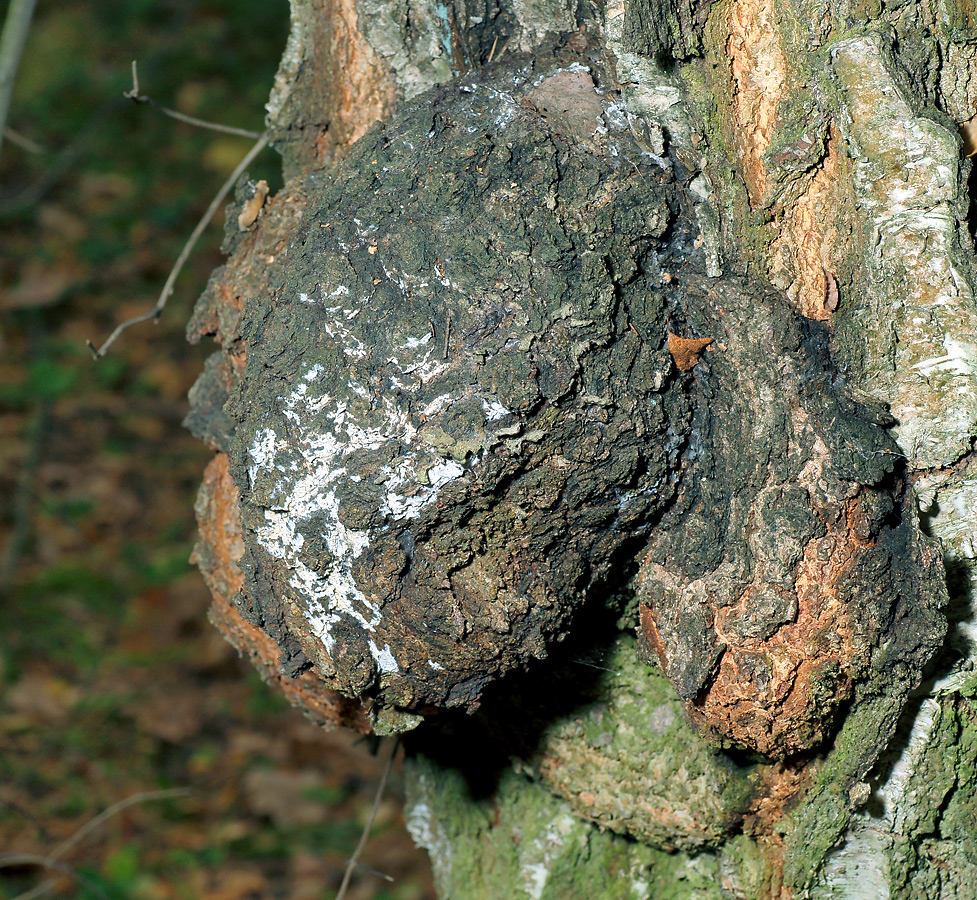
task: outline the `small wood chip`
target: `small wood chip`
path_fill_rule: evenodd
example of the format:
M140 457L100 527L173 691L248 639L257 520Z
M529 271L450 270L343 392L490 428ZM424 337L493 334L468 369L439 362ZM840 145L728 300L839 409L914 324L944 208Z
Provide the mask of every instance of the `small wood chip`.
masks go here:
M269 192L269 186L265 180L260 180L255 185L254 192L250 199L245 202L238 217L238 226L241 231L246 231L253 226L258 217Z
M833 312L838 309L839 301L839 291L837 282L833 274L824 268L825 286L825 296L824 305L826 310Z
M963 155L968 158L977 155L977 115L965 123L960 124L959 129L963 142Z

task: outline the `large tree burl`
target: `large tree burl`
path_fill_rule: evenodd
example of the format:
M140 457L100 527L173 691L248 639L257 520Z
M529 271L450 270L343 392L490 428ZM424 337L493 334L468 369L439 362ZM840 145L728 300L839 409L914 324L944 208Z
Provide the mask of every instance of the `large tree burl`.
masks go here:
M907 511L894 448L881 419L848 399L818 326L804 326L780 296L740 276L708 277L682 162L639 147L604 61L578 49L517 58L423 94L365 136L340 165L290 182L246 246L256 259L268 234L261 290L228 298L218 277L199 305L192 331L218 333L225 350L196 386L191 425L228 455L240 502L243 582L234 607L277 642L286 675L312 671L331 688L372 708L377 727L397 728L440 706L474 708L486 684L537 657L573 627L573 612L593 594L639 570L642 633L695 720L716 735L776 756L812 747L829 734L832 713L882 666L902 665L914 681L943 636L941 558ZM714 339L707 351L676 366L667 335Z

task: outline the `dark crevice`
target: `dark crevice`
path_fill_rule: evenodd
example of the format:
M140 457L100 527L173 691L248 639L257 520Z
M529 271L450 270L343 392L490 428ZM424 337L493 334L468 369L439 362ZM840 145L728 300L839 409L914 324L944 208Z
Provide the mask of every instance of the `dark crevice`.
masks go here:
M977 245L977 167L972 160L968 162L970 170L967 179L967 192L969 200L967 222L969 235L971 240L972 249L977 249L972 245Z
M512 754L526 759L532 755L549 725L594 702L604 668L602 661L619 633L618 621L634 592L627 588L637 566L628 561L634 557L634 547L621 553L621 563L615 574L590 592L591 599L573 615L573 624L565 639L550 646L547 659L531 661L484 687L478 711L445 710L428 720L419 728L402 738L409 754L423 754L443 766L459 770L466 778L473 798L492 796L502 772L509 766Z

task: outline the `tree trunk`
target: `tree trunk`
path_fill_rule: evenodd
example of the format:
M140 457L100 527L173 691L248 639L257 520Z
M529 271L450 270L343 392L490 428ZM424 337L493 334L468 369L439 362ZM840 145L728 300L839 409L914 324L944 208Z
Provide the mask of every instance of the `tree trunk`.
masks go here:
M977 310L968 182L977 133L977 9L971 0L876 3L862 0L610 0L606 3L292 0L292 32L268 109L287 184L250 227L228 215L227 266L215 273L188 326L191 341L211 334L221 345L191 395L190 427L217 450L199 497L197 559L214 594L213 621L290 699L323 724L406 735L411 835L429 850L440 895L453 898L972 897L977 874L977 720L972 632L977 524Z

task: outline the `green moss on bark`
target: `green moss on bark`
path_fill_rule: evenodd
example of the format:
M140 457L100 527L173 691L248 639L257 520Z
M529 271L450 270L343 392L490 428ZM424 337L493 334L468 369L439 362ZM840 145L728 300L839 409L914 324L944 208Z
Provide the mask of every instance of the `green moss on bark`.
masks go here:
M497 900L502 897L518 900L641 900L720 900L718 858L666 853L626 839L578 818L566 802L552 795L544 786L506 769L490 797L475 797L462 774L419 757L407 761L407 825L415 841L429 850L439 896L459 900Z
M737 763L695 733L685 719L682 706L664 675L639 661L633 636L621 636L603 653L574 672L562 667L538 685L542 695L564 690L569 682L583 686L573 711L542 725L539 740L525 758L531 772L568 801L577 815L660 849L693 851L719 846L738 826L759 789L756 764Z

